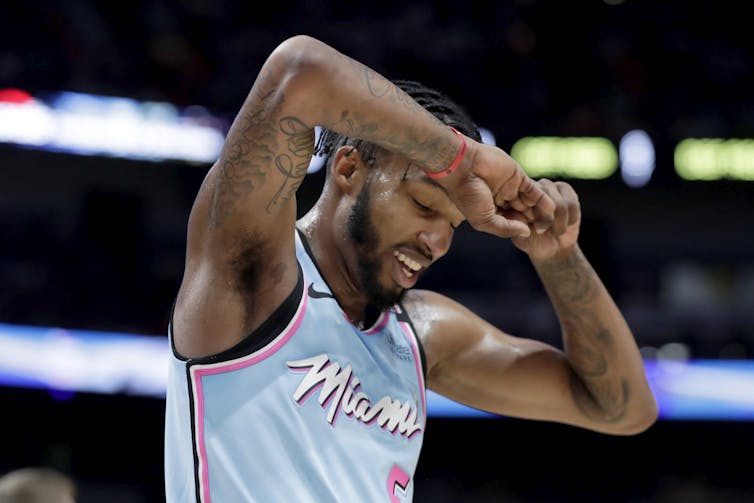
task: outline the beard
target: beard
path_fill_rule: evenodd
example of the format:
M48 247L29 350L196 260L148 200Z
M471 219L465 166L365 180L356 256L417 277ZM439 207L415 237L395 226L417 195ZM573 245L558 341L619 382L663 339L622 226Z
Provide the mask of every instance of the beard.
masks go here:
M380 311L384 310L398 302L405 293L405 289L398 287L392 290L380 284L379 279L379 274L381 270L381 263L376 253L379 243L379 237L371 217L369 188L371 180L368 178L361 190L353 206L347 222L347 230L350 238L355 245L359 280L366 293L369 304Z

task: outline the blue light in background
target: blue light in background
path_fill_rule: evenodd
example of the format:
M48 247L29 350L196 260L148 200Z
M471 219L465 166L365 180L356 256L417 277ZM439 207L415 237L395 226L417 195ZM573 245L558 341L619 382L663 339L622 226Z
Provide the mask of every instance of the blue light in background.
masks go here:
M65 398L76 392L136 395L163 398L165 394L169 348L167 337L0 324L0 386L47 389L56 396ZM754 420L754 360L697 360L645 359L644 363L650 385L659 405L661 419L678 420ZM436 417L500 417L455 402L428 390L427 397L428 415Z

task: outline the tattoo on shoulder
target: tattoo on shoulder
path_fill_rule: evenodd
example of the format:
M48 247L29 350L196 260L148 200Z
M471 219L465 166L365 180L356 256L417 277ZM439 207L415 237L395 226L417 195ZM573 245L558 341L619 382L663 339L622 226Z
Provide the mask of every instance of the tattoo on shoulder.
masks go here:
M436 322L436 316L433 315L432 307L427 303L427 299L421 292L413 290L408 290L404 296L402 303L408 314L415 328L421 337L428 335Z

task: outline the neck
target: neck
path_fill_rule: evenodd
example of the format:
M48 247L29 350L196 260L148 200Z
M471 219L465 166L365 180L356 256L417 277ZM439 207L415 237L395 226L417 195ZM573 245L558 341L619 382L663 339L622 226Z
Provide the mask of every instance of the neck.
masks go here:
M349 239L342 235L343 226L332 223L336 220L334 211L325 211L326 204L319 200L312 209L297 222L297 227L305 235L320 272L340 306L352 322L357 325L363 323L368 302L363 290L359 285L356 267L356 258L353 254L353 247L343 245L342 239ZM335 232L336 227L340 232Z

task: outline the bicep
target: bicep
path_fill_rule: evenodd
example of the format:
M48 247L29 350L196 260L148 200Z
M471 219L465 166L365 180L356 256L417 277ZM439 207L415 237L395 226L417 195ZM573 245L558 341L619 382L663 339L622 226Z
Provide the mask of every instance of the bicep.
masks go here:
M281 261L289 273L270 276L287 289L295 279L293 236L296 216L296 192L305 177L314 148L314 119L319 113L312 104L311 88L316 86L318 72L312 69L315 65L302 63L304 49L299 42L281 44L265 62L244 103L231 126L218 160L210 170L199 191L190 215L188 233L187 268L210 261L221 274L246 276L244 283L249 286L256 270L272 271Z
M589 399L572 370L565 355L560 349L540 341L518 337L505 333L454 301L434 294L436 298L429 297L436 320L432 326L426 326L423 340L430 363L427 385L434 391L465 405L501 415L530 419L554 421L597 429L602 428L588 415Z
M296 52L294 48L278 50L267 60L229 131L219 158L208 173L199 190L189 217L186 268L176 307L176 326L183 329L181 337L202 342L208 337L218 338L217 332L232 333L231 340L237 340L257 326L289 295L297 280L294 235L296 213L295 194L306 173L314 146L314 129L307 123L315 113L310 109L306 81L309 73L295 63Z
M229 239L243 232L270 239L284 228L292 229L295 218L295 194L305 176L314 149L314 128L309 122L306 100L301 94L304 86L299 80L306 79L305 75L294 76L296 70L282 56L268 60L264 66L230 129L218 160L212 168L205 183L203 203L206 220L207 238L220 244L224 250Z

